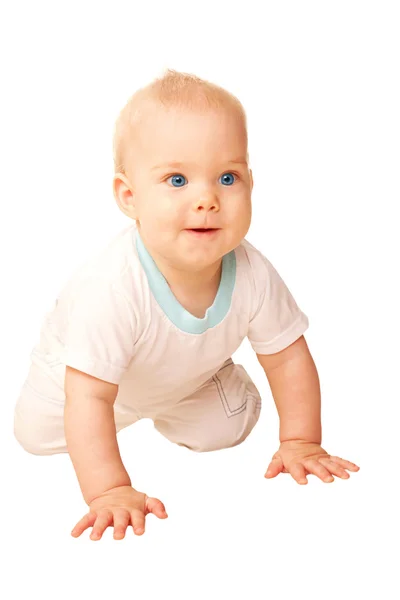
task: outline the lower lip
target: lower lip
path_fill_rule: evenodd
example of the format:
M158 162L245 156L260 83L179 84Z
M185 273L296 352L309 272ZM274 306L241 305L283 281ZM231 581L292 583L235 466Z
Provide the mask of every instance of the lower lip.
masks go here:
M190 229L185 230L195 237L200 238L210 238L215 236L219 231L219 229L215 229L199 231Z

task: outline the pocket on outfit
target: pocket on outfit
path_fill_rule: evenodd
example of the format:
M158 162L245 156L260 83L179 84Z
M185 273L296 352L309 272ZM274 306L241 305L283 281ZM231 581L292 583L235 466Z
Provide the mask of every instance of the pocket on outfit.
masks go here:
M212 378L217 388L220 399L228 416L241 413L246 408L247 402L253 402L256 408L261 409L261 397L254 383L242 365L231 362L222 367Z

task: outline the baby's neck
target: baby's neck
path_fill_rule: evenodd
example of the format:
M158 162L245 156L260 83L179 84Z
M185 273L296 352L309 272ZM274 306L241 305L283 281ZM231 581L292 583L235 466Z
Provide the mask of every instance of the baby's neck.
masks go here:
M172 292L177 300L189 313L198 318L203 319L207 311L214 303L219 288L222 270L222 259L220 265L216 265L213 269L206 273L200 275L193 272L188 279L180 277L178 278L166 278Z

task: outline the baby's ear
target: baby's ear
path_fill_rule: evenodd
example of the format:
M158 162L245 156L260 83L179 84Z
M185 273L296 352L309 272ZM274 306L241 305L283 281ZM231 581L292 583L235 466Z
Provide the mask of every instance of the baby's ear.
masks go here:
M253 187L254 184L252 171L253 170L249 169L250 179L251 185L251 189L252 191Z
M136 220L136 200L134 191L130 182L126 175L122 173L115 173L113 180L113 194L120 210L127 216Z

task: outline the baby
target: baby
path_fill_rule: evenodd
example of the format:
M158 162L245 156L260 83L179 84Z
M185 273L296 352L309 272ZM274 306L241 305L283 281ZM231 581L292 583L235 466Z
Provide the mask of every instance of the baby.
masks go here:
M298 484L307 484L306 474L314 474L326 483L360 469L355 464L327 453L321 446L321 410L319 378L303 334L309 322L272 264L244 238L250 228L253 179L249 164L246 116L240 101L223 88L191 75L170 70L134 94L124 107L116 123L114 139L115 174L112 187L118 207L131 221L102 252L79 268L63 290L42 324L40 341L32 351L30 369L15 408L15 437L25 450L38 456L69 452L88 511L71 532L76 537L92 526L91 539L100 539L108 526L114 526L114 539L122 539L129 524L137 535L144 534L145 516L150 512L161 519L168 517L163 502L135 489L121 460L116 433L143 418L152 418L155 428L171 442L200 453L231 447L244 441L257 423L261 407L260 394L244 368L230 358L247 336L265 372L280 418L280 446L269 465L265 478L288 472Z

